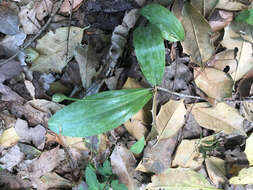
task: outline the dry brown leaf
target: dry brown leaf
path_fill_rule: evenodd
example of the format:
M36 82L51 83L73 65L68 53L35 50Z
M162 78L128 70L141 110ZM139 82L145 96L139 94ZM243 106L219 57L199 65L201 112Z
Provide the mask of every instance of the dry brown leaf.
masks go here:
M162 106L157 117L156 129L158 133L159 137L157 138L160 140L169 138L175 135L178 131L184 124L185 123L185 119L184 118L186 114L186 110L184 105L184 101L182 100L178 101L170 100L169 102Z
M176 2L173 8L174 13L179 19L183 25L185 32L185 38L183 42L182 41L183 50L188 54L191 56L192 61L201 66L202 65L214 54L214 47L210 39L212 30L208 23L205 19L189 2L185 2L184 5L182 12L182 14L178 4Z
M242 3L238 1L224 0L220 0L217 5L216 8L219 9L227 10L232 11L239 11L244 9L248 7Z
M200 168L204 160L203 156L199 153L198 152L199 139L193 140L189 140L183 139L185 140L182 140L178 147L173 161L172 162L172 167L177 166L191 168L195 170Z
M24 153L21 152L18 146L19 145L16 145L11 148L5 153L3 155L0 159L0 164L1 162L0 166L1 168L6 169L10 171L12 171L13 167L15 166L23 160L25 156Z
M133 153L122 145L120 146L116 146L114 149L110 158L111 160L112 169L113 173L117 175L119 179L120 183L122 183L126 185L129 190L134 190L138 189L139 183L135 178L136 174L135 165L136 165L136 161L134 156Z
M73 11L79 10L78 9L81 5L83 1L84 0L64 0L64 1L60 9L60 12L64 14L70 14L72 8L72 12ZM73 3L73 5L70 4Z
M131 119L131 120L126 121L124 124L125 127L130 134L134 137L139 140L142 136L146 136L147 132L146 126L142 124L144 123L143 122L139 120L135 119Z
M218 132L222 131L226 134L230 134L234 133L246 136L246 134L243 127L243 123L244 119L236 109L230 106L225 103L221 102L212 107L207 103L195 103L191 111L191 112L194 116L195 119L202 127L213 130L216 132Z
M10 147L15 144L20 140L20 138L17 134L14 127L13 127L6 129L0 136L0 146L6 148Z
M209 157L205 159L206 168L209 176L213 183L217 187L223 186L226 181L227 181L226 174L225 165L225 161L219 158L215 157Z
M175 136L171 138L165 139L158 141L155 145L156 140L150 141L149 142L144 151L142 162L143 167L150 172L156 173L160 173L167 169L167 168L171 167L171 157L177 144L177 135L175 135Z
M222 100L224 98L231 97L232 95L232 91L233 81L230 75L219 70L212 68L205 68L204 70L200 68L195 68L194 70L194 74L195 82L198 88L200 88L208 97L213 98L218 100Z
M22 102L25 100L22 97L12 90L8 86L4 85L1 83L0 84L0 90L1 96L0 100L6 101L10 101L17 102L19 101Z
M51 0L40 0L42 1L37 1L34 7L34 8L36 12L36 18L41 21L52 12L53 4Z
M233 13L231 12L226 11L222 10L219 10L216 16L216 13L215 16L212 16L209 21L209 24L212 29L213 32L216 32L221 30L229 24L233 19Z
M75 148L79 150L88 150L88 149L85 145L83 138L77 137L70 137L66 136L64 137L63 135L64 143L67 147Z
M206 18L210 17L209 16L213 11L213 10L216 6L219 0L193 0L191 1L193 6Z
M234 48L238 48L238 50L236 58L238 62L237 65L238 63L237 69L234 68L233 64L227 66L231 67L232 71L231 75L233 79L233 80L237 81L240 79L253 68L253 50L251 44L253 41L252 35L250 31L252 31L253 27L253 26L247 25L246 24L233 21L226 27L224 33L224 37L221 43L223 46L230 50L234 50Z

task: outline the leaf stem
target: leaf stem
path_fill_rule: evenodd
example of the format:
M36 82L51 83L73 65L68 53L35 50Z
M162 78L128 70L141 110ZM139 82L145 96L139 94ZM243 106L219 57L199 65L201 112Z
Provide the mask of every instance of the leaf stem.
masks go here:
M152 114L152 120L153 118L152 127L154 127L155 129L156 125L156 117L157 107L157 103L156 98L157 100L157 88L159 87L155 86L153 92L154 96L153 96L152 111L151 110Z

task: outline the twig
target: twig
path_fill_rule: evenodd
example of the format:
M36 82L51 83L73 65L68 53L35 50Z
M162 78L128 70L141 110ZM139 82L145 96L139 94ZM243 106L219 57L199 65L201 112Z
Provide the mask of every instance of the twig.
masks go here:
M195 96L184 94L179 93L172 91L169 90L161 87L157 87L158 90L163 91L169 93L173 95L175 95L181 98L186 99L184 98L189 98L201 100L206 100L198 96Z
M154 91L153 101L152 105L152 109L151 113L152 111L152 116L153 122L152 123L152 127L156 127L156 119L157 105L156 101L157 95L157 86L155 86Z
M12 60L13 59L17 56L28 47L37 39L48 26L60 8L63 2L63 0L61 0L58 6L55 11L50 17L46 23L36 35L26 44L17 52L12 56L6 60L0 63L0 66L5 64Z
M69 43L70 30L71 26L72 15L73 9L73 0L69 0L69 4L71 5L70 12L70 14L68 26L67 40L67 44L66 57L66 63L68 61L68 57Z

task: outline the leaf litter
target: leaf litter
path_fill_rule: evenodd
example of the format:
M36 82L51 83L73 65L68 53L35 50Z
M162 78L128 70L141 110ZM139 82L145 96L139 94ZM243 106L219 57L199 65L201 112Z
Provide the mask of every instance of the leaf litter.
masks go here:
M18 3L2 1L0 7L0 35L0 168L0 188L22 188L31 187L39 189L61 188L75 189L71 186L87 187L89 177L95 177L101 185L103 180L95 173L88 177L83 174L89 163L99 172L99 168L109 158L114 176L106 182L113 189L216 189L231 188L238 183L246 189L250 188L252 172L252 103L247 101L251 100L252 90L251 74L252 70L252 1L194 1L188 2L176 1L166 8L158 8L159 12L151 6L138 12L144 2L112 1L74 1L72 6L69 1L63 1L58 14L66 21L59 24L57 20L52 19L50 24L45 25L52 17L52 11L57 8L51 0L42 0ZM80 112L81 120L72 123L76 116L68 113L59 119L53 120L58 110L68 110L71 100L81 99L71 104L75 107L84 105L89 107L89 112ZM157 110L151 113L151 102L141 109L142 105L152 99L152 89L137 90L138 98L132 94L134 88L145 88L151 85L161 85L156 101ZM181 23L176 23L174 30L167 33L166 22L157 23L163 14L173 21L177 17ZM27 40L41 31L44 25L48 28L25 51L19 51ZM58 104L51 99L54 93L63 93L68 99ZM155 38L160 39L152 45L161 47L149 52L149 59L142 55ZM127 118L121 104L126 104L130 110L136 105ZM133 44L137 50L135 43L143 43L142 52L134 51ZM16 53L19 56L5 64L1 64ZM110 115L113 123L106 123L104 117ZM102 92L109 89L125 95L116 97L113 91ZM214 140L210 137L218 133L223 137ZM110 102L118 102L114 113ZM94 103L93 99L101 98L101 104ZM86 124L82 124L82 119L90 123L93 130ZM204 165L208 176L200 172ZM146 27L142 32L140 28L133 32L131 28ZM94 110L100 109L100 119ZM104 109L107 102L111 112ZM60 132L56 136L50 129ZM82 134L84 130L86 134L86 139ZM185 33L178 33L183 28ZM157 122L151 120L155 116ZM102 128L107 124L107 130Z

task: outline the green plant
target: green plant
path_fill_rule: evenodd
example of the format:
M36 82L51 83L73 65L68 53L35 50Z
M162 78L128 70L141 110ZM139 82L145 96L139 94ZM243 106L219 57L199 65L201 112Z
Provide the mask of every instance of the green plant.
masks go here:
M150 4L141 9L140 13L149 20L150 23L145 27L138 27L134 32L134 43L136 55L142 71L147 80L151 84L151 88L129 89L108 91L100 93L80 99L67 98L66 96L57 94L53 96L53 100L58 102L66 99L76 101L56 113L51 117L48 123L50 129L55 132L61 132L62 135L68 136L85 137L95 135L106 132L120 125L129 119L143 107L152 97L157 85L161 83L163 77L165 66L165 54L164 39L171 41L178 41L184 39L184 31L182 25L177 19L169 10L158 4Z
M245 22L251 25L253 25L253 9L248 9L250 10L245 10L240 12L236 17L235 20L238 21Z
M103 166L97 168L97 172L94 167L90 164L86 167L85 174L86 184L88 185L88 189L91 190L109 190L110 188L110 187L114 190L127 190L126 186L123 184L119 184L118 180L114 179L115 177L112 172L112 169L109 161L107 159L103 164ZM97 173L98 175L100 180L98 180Z

